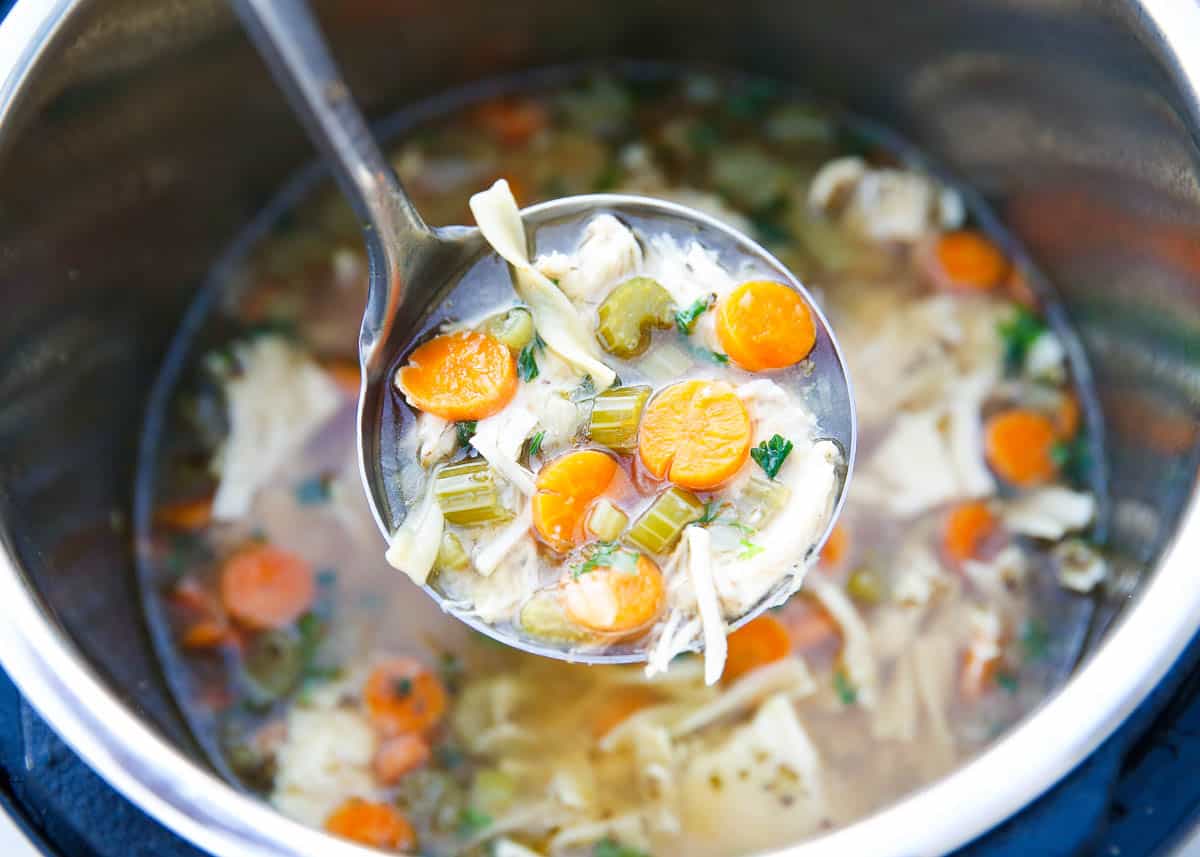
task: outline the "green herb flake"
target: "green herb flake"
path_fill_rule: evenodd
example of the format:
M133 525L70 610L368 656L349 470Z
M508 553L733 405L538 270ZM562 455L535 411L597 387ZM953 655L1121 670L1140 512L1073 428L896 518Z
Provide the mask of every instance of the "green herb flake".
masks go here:
M544 430L540 430L531 437L528 442L528 454L530 457L538 455L540 453L546 432Z
M765 548L753 542L746 538L739 540L742 549L736 557L740 560L746 560L751 559L764 552Z
M597 392L594 381L590 375L585 375L577 387L571 391L570 397L570 401L577 403L591 400L595 398Z
M857 689L850 681L842 669L836 669L833 675L833 686L842 704L847 706L855 704L858 693Z
M392 684L393 694L400 699L406 699L411 695L413 688L412 680L409 678L398 678Z
M704 525L714 522L717 520L724 505L716 500L705 501L703 514L697 523Z
M698 299L686 308L676 312L675 319L676 326L680 333L686 336L691 334L697 321L715 302L715 295L710 294L702 298Z
M435 759L438 765L448 770L453 770L461 766L465 760L463 752L456 746L449 744L443 744L435 749L434 754Z
M728 355L705 348L697 346L689 346L688 350L695 359L723 366L729 364L730 359Z
M538 377L539 371L535 353L536 347L536 339L528 344L519 352L518 361L518 374L521 380L527 382L531 381Z
M1038 660L1046 656L1049 646L1049 633L1043 624L1035 619L1030 619L1024 624L1019 639L1021 647L1026 657L1031 660Z
M460 658L452 652L442 652L439 657L438 670L443 683L451 693L456 693L463 677L464 668Z
M336 584L337 578L337 573L335 569L329 568L323 568L316 573L316 582L318 586L323 589L327 589L332 587Z
M491 826L494 820L486 813L470 807L464 807L460 813L457 828L457 833L460 838L469 839Z
M597 542L594 548L584 561L575 565L572 569L574 579L593 571L597 568L606 567L628 573L636 573L639 553L623 547L616 542Z
M1044 322L1025 306L1015 305L1012 316L1000 322L998 326L998 331L1004 344L1004 358L1006 373L1017 374L1023 366L1029 350L1035 341L1046 329Z
M650 857L650 855L638 850L621 844L610 837L604 839L599 841L595 844L591 857Z
M464 447L468 446L477 429L477 421L472 420L470 421L460 421L455 424L456 435L459 446ZM536 377L536 363L534 366L534 373Z
M1086 437L1081 436L1072 440L1056 442L1050 449L1050 457L1060 472L1070 480L1077 484L1086 482L1090 473L1091 461L1090 450Z
M332 495L332 479L326 474L318 474L305 479L296 484L293 494L297 503L303 506L311 506L318 505L328 502Z
M1006 692L1013 695L1017 692L1019 684L1018 679L1011 673L1004 671L997 671L994 679L996 684Z
M776 433L767 441L762 442L750 451L752 457L770 479L775 479L784 462L794 447L793 443Z

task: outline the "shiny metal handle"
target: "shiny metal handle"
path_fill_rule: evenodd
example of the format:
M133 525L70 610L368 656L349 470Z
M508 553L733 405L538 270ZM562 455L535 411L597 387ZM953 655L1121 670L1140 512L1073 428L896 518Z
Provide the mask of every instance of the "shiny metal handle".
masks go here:
M306 0L231 0L232 6L298 114L302 117L310 136L331 165L337 179L360 219L386 235L394 235L401 245L429 236L430 232L376 144L335 63Z

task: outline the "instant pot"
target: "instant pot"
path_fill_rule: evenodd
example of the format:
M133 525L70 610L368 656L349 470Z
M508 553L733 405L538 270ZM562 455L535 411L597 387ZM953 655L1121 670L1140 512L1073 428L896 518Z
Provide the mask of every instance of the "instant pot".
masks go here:
M323 21L355 94L375 116L456 85L518 70L618 57L717 65L788 79L901 131L955 176L982 193L1053 282L1086 349L1103 410L1110 574L1083 642L1085 653L1069 683L989 750L943 779L864 820L776 855L923 855L950 851L1001 825L983 848L1017 843L1019 853L1066 853L1070 830L1089 823L1094 846L1105 818L1124 825L1165 782L1180 796L1195 788L1195 748L1178 753L1193 765L1163 769L1157 730L1138 740L1155 717L1192 725L1200 718L1185 702L1162 708L1179 684L1190 690L1196 653L1147 701L1200 628L1200 510L1195 501L1200 429L1200 5L1190 0L941 0L929 3L634 0L585 5L534 0L333 0L322 5ZM0 664L18 686L16 735L1 729L7 797L28 818L28 795L47 790L84 839L117 817L135 819L118 854L210 853L219 857L334 857L370 853L287 820L212 774L170 698L141 619L128 520L137 444L149 386L182 313L211 262L288 175L313 156L298 125L224 3L213 0L21 0L0 27Z

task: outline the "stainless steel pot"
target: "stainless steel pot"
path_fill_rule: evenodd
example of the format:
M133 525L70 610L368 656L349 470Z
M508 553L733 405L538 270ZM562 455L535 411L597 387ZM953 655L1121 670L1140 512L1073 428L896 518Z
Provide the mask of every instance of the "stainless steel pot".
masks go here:
M789 78L898 128L987 196L1056 283L1088 352L1104 407L1115 569L1078 669L1057 695L987 752L953 774L869 819L782 853L914 855L940 853L986 830L1046 790L1109 734L1158 681L1200 625L1200 508L1193 499L1200 448L1200 100L1200 6L1188 0L974 0L916 5L877 0L838 3L615 0L598 8L528 0L337 0L326 5L327 25L359 97L378 113L461 82L519 68L616 55L723 64ZM103 777L161 822L220 857L363 854L361 850L296 825L219 781L204 766L157 673L140 617L124 511L129 506L134 455L147 389L170 334L207 264L288 173L310 156L294 121L224 6L213 0L21 0L0 28L0 528L0 661L40 712Z

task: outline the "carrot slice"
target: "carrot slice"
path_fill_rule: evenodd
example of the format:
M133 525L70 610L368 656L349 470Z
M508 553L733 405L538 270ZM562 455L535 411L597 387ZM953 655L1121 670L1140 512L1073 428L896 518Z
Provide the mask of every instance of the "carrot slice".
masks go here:
M603 633L625 634L641 629L653 620L660 612L665 596L664 580L658 566L645 555L639 555L634 570L630 571L606 566L599 566L591 571L563 581L560 585L559 596L562 607L570 620L590 630Z
M356 797L343 802L326 820L324 829L335 835L371 847L405 851L412 849L416 843L416 835L412 826L402 813L390 804L369 802Z
M612 456L598 450L588 449L566 453L545 464L538 473L532 507L533 524L537 532L546 543L558 551L565 551L584 540L584 523L591 505L611 488L618 474L618 464Z
M476 109L476 118L481 127L506 146L517 146L525 143L548 124L549 116L545 107L534 101L523 99L519 100L496 100L485 103Z
M637 712L661 702L661 697L648 688L633 686L615 690L597 707L592 724L592 736L599 739Z
M845 561L849 553L850 541L847 528L840 522L835 524L821 551L819 562L821 566L831 569L841 566Z
M364 690L364 700L370 720L382 734L392 736L402 734L426 732L438 724L445 712L447 703L446 694L441 682L435 674L416 659L401 657L392 659L376 666L368 677Z
M982 544L995 530L998 523L985 502L973 501L960 504L952 509L947 516L943 531L943 548L947 557L957 564L977 557Z
M220 597L226 612L242 625L252 629L263 630L283 627L293 622L309 609L315 597L315 584L312 570L307 562L292 553L267 545L257 545L241 550L226 561L221 572Z
M723 680L729 683L756 669L787 657L792 650L792 639L787 627L773 615L763 614L728 636L728 651Z
M1056 475L1056 467L1051 451L1059 436L1054 423L1049 417L1035 411L1015 409L998 414L990 419L985 427L985 455L990 466L1004 480L1017 486L1032 486L1046 482Z
M409 356L407 364L399 370L396 383L413 407L451 421L480 420L497 413L509 403L517 391L517 369L515 359L508 348L492 336L474 331L460 331L438 336L415 349Z
M323 367L332 380L336 383L341 390L349 396L357 397L360 391L362 375L358 364L346 359L335 358L323 361Z
M787 285L772 281L750 281L740 285L719 302L716 315L716 328L721 345L732 360L744 369L755 371L784 368L793 365L808 356L815 344L816 330L812 312L801 295Z
M745 407L730 385L724 382L692 380L671 385L659 392L646 407L639 430L639 455L644 466L656 478L669 480L685 488L704 490L715 488L733 476L747 460L751 443L751 422Z
M808 598L801 597L790 602L778 616L788 632L794 649L803 652L818 648L837 639L840 635L840 629L835 620L819 604Z
M193 532L206 528L212 521L212 497L207 497L167 504L160 507L155 511L154 517L156 522L161 525L177 531Z
M393 785L400 781L406 774L425 765L431 757L431 750L425 739L420 735L405 733L384 740L379 747L373 759L372 767L377 780L384 785Z
M1079 431L1082 419L1081 407L1077 396L1073 391L1067 390L1062 393L1054 414L1054 420L1056 428L1060 436L1065 439L1074 438Z
M202 619L190 626L183 634L180 641L182 646L187 649L207 649L216 648L224 644L230 638L230 630L225 623L215 619Z
M967 702L977 702L991 686L999 666L1000 660L999 656L984 658L980 656L974 647L968 647L964 654L959 680L959 688L960 696Z
M965 291L988 291L1000 285L1005 281L1009 271L1009 262L1002 252L993 242L975 230L959 230L943 234L938 240L934 250L936 269L935 276L940 285L951 289Z

